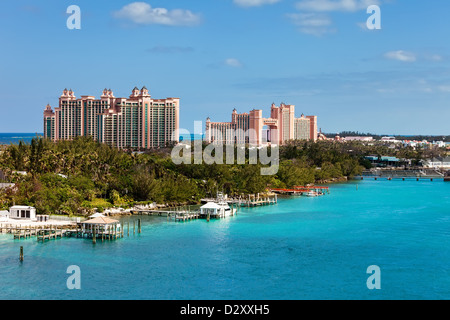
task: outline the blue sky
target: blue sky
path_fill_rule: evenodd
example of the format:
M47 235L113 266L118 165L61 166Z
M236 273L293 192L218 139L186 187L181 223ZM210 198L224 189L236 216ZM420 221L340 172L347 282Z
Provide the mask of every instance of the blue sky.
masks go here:
M297 114L317 115L323 133L350 130L383 134L449 134L450 102L450 20L448 16L450 3L445 0L424 1L388 0L154 0L139 2L128 1L84 0L1 0L0 5L0 132L42 132L42 113L47 102L56 107L63 88L72 88L76 96L89 95L99 96L105 87L113 90L116 97L127 97L135 86L146 86L154 98L181 97L180 127L193 131L194 121L204 121L209 116L214 121L230 121L232 108L244 113L256 107L268 118L271 102L295 104ZM370 15L365 11L370 3L381 7L381 30L367 30L366 22ZM65 26L69 15L65 12L70 5L78 5L81 10L81 30L70 30Z

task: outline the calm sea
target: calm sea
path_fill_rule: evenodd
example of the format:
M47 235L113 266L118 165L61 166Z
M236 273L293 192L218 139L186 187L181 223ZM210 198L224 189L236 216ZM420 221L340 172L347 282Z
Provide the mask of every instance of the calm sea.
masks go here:
M52 240L43 244L34 240L13 240L11 235L0 235L0 299L288 299L450 299L450 184L442 181L372 181L366 180L333 185L329 195L316 198L299 197L279 200L278 205L249 209L241 209L237 216L215 221L168 222L164 217L143 217L142 233L111 242L93 244L87 239L66 239ZM71 264L81 268L81 290L68 290L65 284L69 275L66 271ZM369 290L365 284L368 278L367 267L377 265L381 270L381 290ZM23 263L18 262L19 246L24 246L25 259ZM122 219L125 223L138 218L131 217Z
M0 133L0 145L18 144L21 140L22 141L26 143L30 143L33 138L37 136L43 136L43 134L41 133Z
M32 139L38 135L39 136L43 136L43 134L41 133L0 133L0 145L18 144L21 140L22 141L26 143L30 143ZM180 135L180 139L181 141L192 140L200 140L204 137L203 136L198 134L182 134Z

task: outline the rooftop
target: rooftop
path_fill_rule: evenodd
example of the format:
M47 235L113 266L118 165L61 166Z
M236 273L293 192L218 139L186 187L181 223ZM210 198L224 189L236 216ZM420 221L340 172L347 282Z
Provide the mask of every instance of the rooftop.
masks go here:
M113 224L120 223L118 222L120 221L116 220L106 217L97 217L93 219L92 219L82 222L84 224Z

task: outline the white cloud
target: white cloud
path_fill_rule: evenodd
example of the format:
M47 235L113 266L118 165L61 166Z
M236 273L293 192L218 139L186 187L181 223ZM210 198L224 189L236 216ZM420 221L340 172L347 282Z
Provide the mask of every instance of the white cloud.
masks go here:
M233 2L239 6L244 7L253 7L260 6L268 4L273 4L278 2L282 0L233 0Z
M413 62L417 59L415 54L411 52L407 52L402 50L397 50L399 51L394 51L388 52L384 54L384 57L391 60L395 60L405 62Z
M241 62L237 59L233 58L229 58L225 60L225 64L231 67L235 67L236 68L241 67L243 66Z
M288 16L293 22L295 24L299 26L312 27L322 27L331 25L331 20L329 17L322 15L318 15L313 13L301 14L303 13L299 14L288 14Z
M125 6L112 14L117 18L129 20L137 24L149 25L150 24L157 24L173 26L190 26L198 24L201 20L200 15L192 13L190 10L178 9L169 10L165 8L152 8L150 4L143 2L134 2Z
M330 12L334 11L353 12L366 9L371 5L379 5L381 1L375 0L304 0L297 3L296 6L297 9L302 10L316 12Z
M393 51L385 53L384 56L387 59L400 61L404 62L427 61L436 62L440 62L445 60L444 57L438 54L426 53L416 53L399 50L397 51Z
M320 36L324 34L329 33L335 32L335 30L330 27L332 23L331 19L327 15L312 13L301 13L297 14L287 14L287 17L291 20L293 24L299 27L299 31L306 34L312 34L310 35Z
M289 14L287 15L295 25L300 26L299 31L303 33L319 36L326 34L337 32L336 28L331 27L332 21L328 14L334 12L355 12L361 10L366 10L371 5L379 5L382 0L302 0L297 2L295 6L302 13L298 14ZM357 25L362 28L362 23ZM364 26L367 29L366 23Z
M450 85L442 85L437 88L442 92L450 93Z
M435 54L430 54L432 55L427 55L424 57L428 60L438 62L443 61L444 59L441 55Z

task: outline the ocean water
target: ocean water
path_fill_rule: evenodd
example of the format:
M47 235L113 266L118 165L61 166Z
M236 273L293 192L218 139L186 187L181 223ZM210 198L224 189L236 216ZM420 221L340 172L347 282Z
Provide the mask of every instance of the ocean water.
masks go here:
M43 134L41 133L0 133L0 145L18 144L21 140L25 143L30 143L32 139L36 137L37 135L39 136L43 136Z
M39 136L43 136L43 133L0 133L0 145L18 144L21 140L25 143L30 143L33 138L37 135ZM181 141L192 140L200 140L204 137L203 136L198 134L180 134L180 139Z
M116 241L93 244L90 240L68 238L39 243L34 239L24 240L13 240L11 235L0 235L0 299L237 299L273 299L277 300L320 299L450 299L450 184L442 181L381 181L365 180L333 185L328 195L316 198L296 197L280 199L277 205L248 209L241 208L237 216L209 222L202 220L177 223L168 221L163 217L141 217L143 222L142 235L135 234ZM69 290L65 284L69 276L66 272L69 265L78 265L81 271L81 290ZM366 283L368 277L367 268L372 265L380 266L381 273L381 290L368 290ZM18 260L20 246L24 246L24 263ZM122 218L125 223L138 217Z

